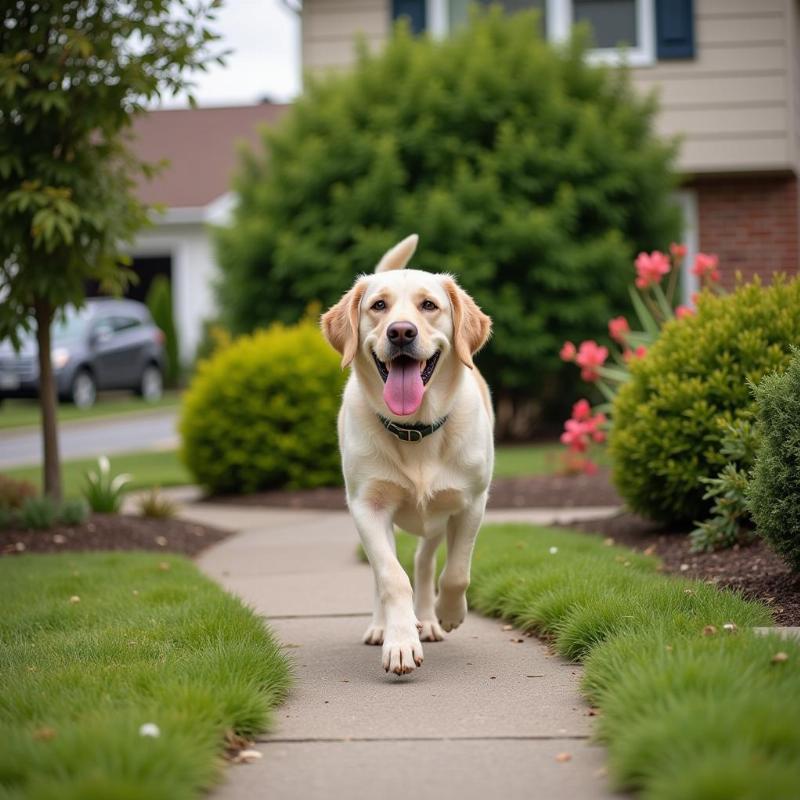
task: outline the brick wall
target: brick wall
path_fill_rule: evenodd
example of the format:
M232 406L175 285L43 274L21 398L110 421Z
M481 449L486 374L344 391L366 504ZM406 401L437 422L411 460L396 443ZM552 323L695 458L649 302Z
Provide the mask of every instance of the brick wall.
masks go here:
M797 274L800 255L798 221L798 182L794 176L761 176L755 177L700 180L693 185L697 195L700 251L719 254L723 286L732 287L736 270L740 270L746 281L758 273L767 278L776 271Z

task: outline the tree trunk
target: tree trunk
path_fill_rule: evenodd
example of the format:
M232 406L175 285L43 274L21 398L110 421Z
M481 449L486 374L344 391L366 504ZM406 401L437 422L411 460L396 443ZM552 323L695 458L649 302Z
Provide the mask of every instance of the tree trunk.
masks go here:
M42 425L43 449L44 454L43 465L43 482L45 494L57 501L62 500L62 491L57 426L56 388L52 366L51 353L51 324L54 316L52 308L49 303L40 300L35 303L35 314L37 329L39 376L39 391Z

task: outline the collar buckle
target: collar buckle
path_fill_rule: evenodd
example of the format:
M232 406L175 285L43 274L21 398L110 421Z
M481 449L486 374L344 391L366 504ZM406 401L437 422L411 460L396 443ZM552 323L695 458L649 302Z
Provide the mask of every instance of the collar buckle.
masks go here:
M382 425L401 441L417 443L443 426L447 419L447 416L440 419L429 425L425 425L417 423L406 425L400 425L386 418L381 415L377 415Z

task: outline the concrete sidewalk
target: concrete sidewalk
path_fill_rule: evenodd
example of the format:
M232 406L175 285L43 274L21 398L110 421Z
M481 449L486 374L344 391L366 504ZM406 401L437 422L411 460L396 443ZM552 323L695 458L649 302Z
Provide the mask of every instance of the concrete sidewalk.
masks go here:
M337 512L304 512L196 504L185 509L184 516L241 531L201 556L201 568L264 615L295 661L296 684L287 702L277 710L274 729L257 743L264 758L251 764L230 767L214 797L223 800L258 798L302 800L330 799L433 800L484 798L563 800L611 798L606 785L603 750L588 741L591 725L588 709L578 692L579 668L550 654L542 643L503 628L501 622L473 615L442 643L424 643L424 666L405 678L385 674L380 665L380 649L359 643L372 609L372 579L370 569L355 558L356 535L348 514Z

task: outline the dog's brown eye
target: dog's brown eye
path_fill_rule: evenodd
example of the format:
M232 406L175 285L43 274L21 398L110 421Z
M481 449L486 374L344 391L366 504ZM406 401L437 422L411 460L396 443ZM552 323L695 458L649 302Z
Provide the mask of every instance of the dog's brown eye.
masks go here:
M382 311L386 309L386 304L384 300L377 300L371 307L372 310L377 311Z
M435 303L429 300L424 300L421 305L421 308L426 311L433 311L438 309Z

